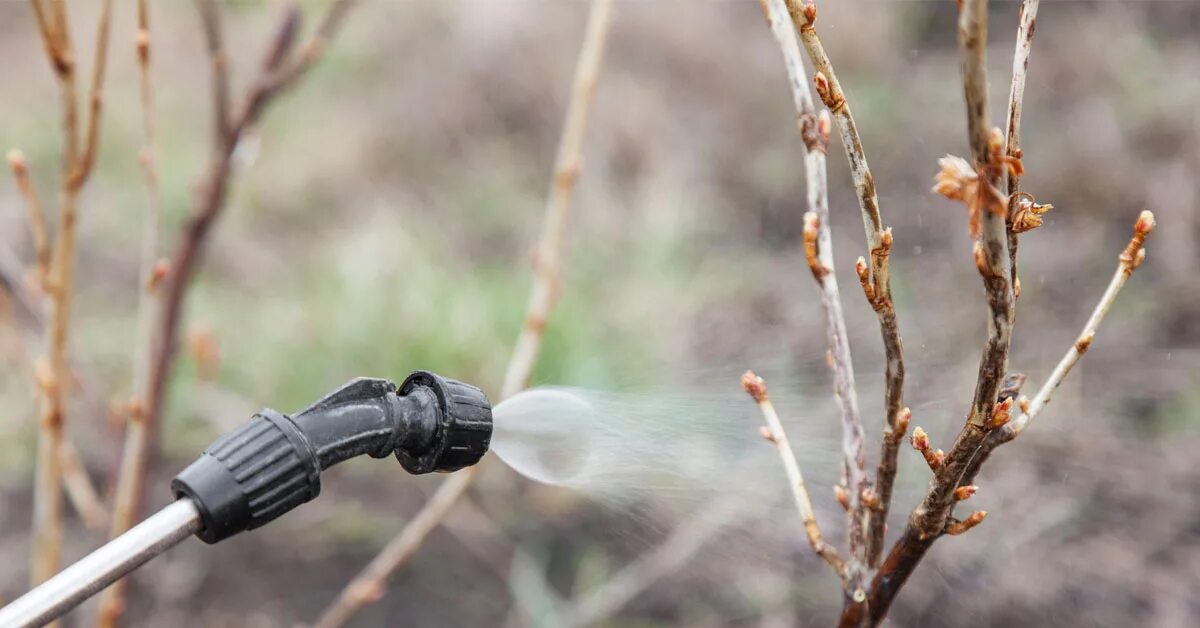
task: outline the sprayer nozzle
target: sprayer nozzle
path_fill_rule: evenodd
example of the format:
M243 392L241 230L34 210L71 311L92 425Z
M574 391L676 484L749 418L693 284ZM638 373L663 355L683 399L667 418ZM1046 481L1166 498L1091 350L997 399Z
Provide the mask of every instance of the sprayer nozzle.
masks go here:
M403 399L416 398L425 389L432 394L431 404L422 407L427 419L421 422L421 430L428 436L427 445L421 449L396 447L396 456L406 471L415 475L434 471L451 472L477 463L488 450L492 432L492 409L487 397L479 388L426 371L417 371L408 376L398 392Z
M403 468L411 474L454 471L477 463L487 451L492 433L491 404L478 388L425 371L415 371L398 387L387 379L356 378L300 412L290 416L266 408L248 422L217 440L191 465L174 478L172 488L177 497L191 499L198 508L204 526L197 536L211 544L245 530L257 528L319 495L321 471L344 460L366 453L377 459L395 453Z

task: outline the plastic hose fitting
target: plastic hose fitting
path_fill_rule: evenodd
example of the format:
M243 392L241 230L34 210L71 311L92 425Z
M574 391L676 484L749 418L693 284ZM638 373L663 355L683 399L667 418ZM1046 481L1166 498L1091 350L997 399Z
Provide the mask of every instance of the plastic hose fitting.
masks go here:
M321 470L364 453L380 459L394 452L402 467L411 474L454 471L476 464L488 450L492 431L491 404L479 388L425 371L415 371L399 387L386 379L358 378L337 389L304 410L291 416L267 408L254 415L248 422L212 443L201 456L173 479L171 487L177 498L190 498L198 508L204 526L196 535L209 544L246 530L255 529L319 495Z

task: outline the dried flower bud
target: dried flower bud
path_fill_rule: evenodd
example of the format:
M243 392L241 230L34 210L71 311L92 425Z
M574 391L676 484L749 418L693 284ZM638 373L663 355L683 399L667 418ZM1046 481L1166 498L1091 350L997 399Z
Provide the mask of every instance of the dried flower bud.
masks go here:
M953 494L955 501L963 501L970 498L977 492L979 487L976 485L969 485L956 488Z
M1043 215L1054 208L1052 204L1038 204L1032 195L1022 192L1014 196L1015 206L1011 218L1011 228L1014 233L1023 233L1035 229L1043 224Z
M965 201L975 195L978 184L978 174L965 159L951 155L947 155L937 161L941 168L935 177L935 184L932 191L951 200Z
M960 521L955 521L946 526L945 531L946 535L959 535L966 532L981 523L987 515L987 511L976 511L967 518Z
M757 402L762 403L768 399L767 388L764 380L756 375L753 371L747 370L741 377L742 388Z

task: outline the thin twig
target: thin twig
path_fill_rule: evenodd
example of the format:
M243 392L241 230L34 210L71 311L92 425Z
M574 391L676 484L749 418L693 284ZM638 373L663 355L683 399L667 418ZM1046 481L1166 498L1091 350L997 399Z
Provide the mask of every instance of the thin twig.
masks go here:
M114 501L114 513L109 537L115 538L130 528L137 518L137 510L145 478L147 428L146 419L147 396L149 385L149 363L152 357L154 316L158 302L158 252L161 216L155 148L154 119L154 94L150 64L151 44L148 0L137 0L137 26L134 48L138 63L142 118L143 143L138 157L143 171L147 210L143 226L139 272L136 334L132 359L133 367L131 397L125 410L126 420L123 453L117 477ZM124 611L124 598L128 580L120 580L106 590L100 600L98 626L116 627Z
M861 468L864 463L862 447L863 437L847 331L834 266L829 218L826 158L832 124L827 110L816 115L793 24L789 24L787 7L782 0L764 0L763 5L773 32L783 54L797 110L800 131L806 147L805 167L807 186L808 211L805 215L804 240L807 262L820 290L826 319L826 332L834 378L834 388L841 413L843 428L843 448L846 469L855 466ZM856 591L847 591L847 595L855 598ZM864 487L858 489L860 501ZM890 480L887 489L890 496Z
M586 134L589 110L600 70L611 17L612 0L592 0L585 33L576 65L571 94L560 139L546 207L545 219L534 261L534 281L523 324L505 373L500 399L505 399L524 389L538 357L547 319L554 306L558 288L565 223L575 184L581 169L582 142ZM429 501L371 563L347 585L323 612L315 624L316 628L330 628L343 625L363 606L376 600L384 591L387 579L412 556L469 486L479 467L472 467L458 472L444 482Z
M798 464L785 432L772 403L769 398L766 384L762 378L757 376L751 370L742 375L742 386L758 405L763 415L766 425L763 432L764 438L774 445L781 458L793 497L801 517L805 534L814 552L831 567L842 581L844 588L848 586L849 571L846 563L834 548L824 541Z
M874 567L879 561L894 482L898 444L903 436L897 436L897 427L903 408L904 360L897 316L890 288L890 252L893 244L892 229L883 227L875 185L851 109L829 58L815 29L817 10L814 4L803 4L798 0L786 0L789 14L816 70L814 81L818 94L836 121L848 160L862 216L870 257L869 265L862 257L856 267L866 296L877 315L885 351L884 435L880 461L873 490L877 506L864 510L861 497L868 489L865 473L859 473L858 483L851 472L851 517L859 523L851 525L851 582L861 575L863 567ZM861 565L856 546L861 543L863 547Z
M47 356L34 367L39 384L39 427L38 462L35 474L33 540L30 577L34 584L40 583L57 571L61 542L61 484L63 480L61 446L65 413L65 400L71 377L68 355L68 341L75 247L78 196L90 173L99 137L99 118L107 57L107 44L111 13L111 0L105 0L101 5L90 95L91 108L83 156L80 157L74 61L65 4L60 0L52 5L53 23L41 31L51 39L45 43L60 85L64 107L64 151L62 173L62 188L57 237L52 249L48 289L50 297L50 319L47 336ZM45 19L43 8L35 3L35 11L40 22Z
M21 150L13 149L8 152L8 161L18 188L24 200L29 218L31 233L33 240L38 273L38 284L43 288L47 285L51 253L47 234L45 214L37 193L29 177L27 160Z
M1019 140L1021 119L1023 108L1025 87L1029 61L1040 0L1024 0L1021 8L1012 68L1012 79L1009 96L1005 153L1011 159L1021 159L1023 155ZM1007 190L1009 198L1009 222L1007 232L1012 280L1015 287L1018 278L1017 257L1019 242L1018 231L1014 230L1013 223L1020 186L1020 174L1013 173L1008 176Z

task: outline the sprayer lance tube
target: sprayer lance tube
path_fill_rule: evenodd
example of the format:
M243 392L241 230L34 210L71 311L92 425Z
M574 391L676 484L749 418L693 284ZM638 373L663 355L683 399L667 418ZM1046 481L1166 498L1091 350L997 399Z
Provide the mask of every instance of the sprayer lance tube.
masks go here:
M199 530L201 523L198 510L190 500L184 499L173 503L40 585L35 589L0 610L0 625L7 628L43 625L55 619L125 575Z
M424 371L415 371L398 387L387 379L356 378L292 417L266 408L238 428L218 439L194 462L174 478L171 486L177 501L0 610L0 628L46 624L193 533L209 544L261 526L319 495L321 470L364 453L380 459L394 453L408 473L451 472L477 463L487 451L492 433L491 404L478 388Z

